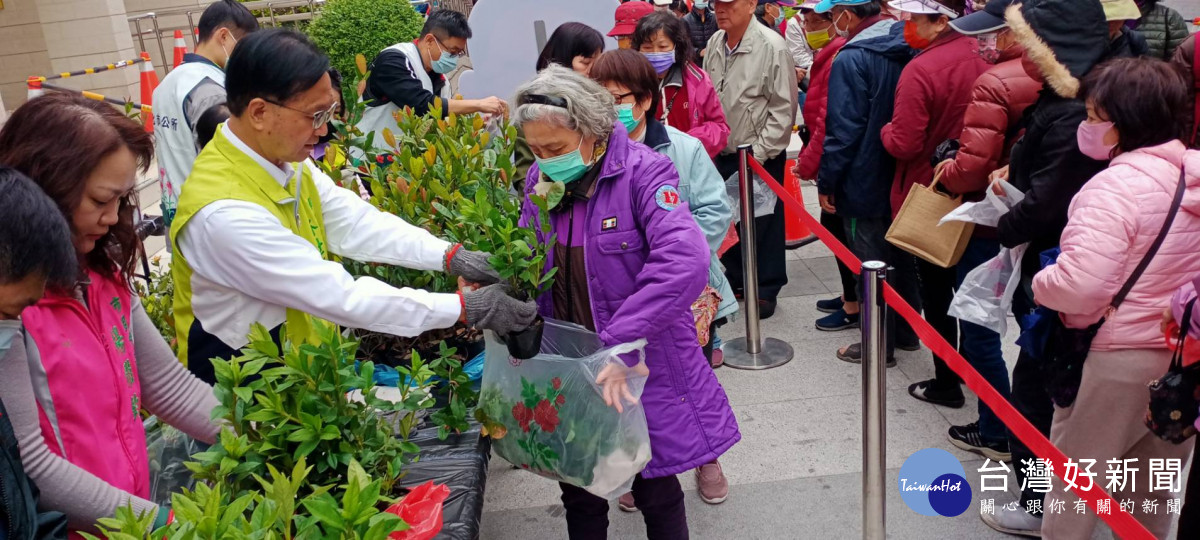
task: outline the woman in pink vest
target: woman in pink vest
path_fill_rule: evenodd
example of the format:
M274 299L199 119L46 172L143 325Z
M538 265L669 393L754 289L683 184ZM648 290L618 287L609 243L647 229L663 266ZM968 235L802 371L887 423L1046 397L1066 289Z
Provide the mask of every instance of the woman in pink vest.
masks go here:
M78 280L71 290L48 290L44 298L20 313L26 332L0 363L0 392L9 413L28 472L42 490L41 506L67 514L74 538L81 531L93 530L97 519L114 515L116 509L131 504L135 512L156 514L155 527L165 524L171 513L151 500L147 450L141 411L145 410L199 440L213 443L220 428L209 419L216 402L211 388L186 371L148 318L130 284L142 247L134 226L137 180L153 156L151 137L140 126L109 105L77 96L53 93L32 100L16 110L0 133L0 161L32 178L54 200L69 222L81 268Z

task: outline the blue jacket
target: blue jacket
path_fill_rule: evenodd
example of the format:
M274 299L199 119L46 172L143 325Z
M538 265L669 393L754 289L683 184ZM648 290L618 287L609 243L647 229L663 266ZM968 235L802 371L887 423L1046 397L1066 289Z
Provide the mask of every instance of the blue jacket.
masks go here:
M839 52L832 65L829 82L825 142L818 175L818 189L821 194L832 195L839 216L853 218L885 218L892 216L889 195L894 176L895 160L884 148L880 136L881 128L892 120L896 87L904 66L915 53L903 40L903 24L890 20L865 21L866 27L849 41Z
M700 140L648 117L644 144L671 159L679 175L679 189L682 200L687 202L693 218L704 234L711 253L708 277L708 283L722 296L716 318L726 317L738 311L738 302L715 253L727 235L733 216L733 211L724 182Z

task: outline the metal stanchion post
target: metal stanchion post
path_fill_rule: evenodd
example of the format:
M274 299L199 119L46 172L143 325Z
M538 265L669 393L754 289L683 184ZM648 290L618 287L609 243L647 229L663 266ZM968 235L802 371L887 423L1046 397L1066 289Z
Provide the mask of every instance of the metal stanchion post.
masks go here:
M888 265L879 261L867 261L862 264L861 280L862 284L861 325L862 340L863 404L863 479L862 491L863 503L863 540L883 540L886 536L885 504L886 488L886 427L885 404L887 349L886 305L883 298L883 291Z
M730 340L724 347L724 365L733 368L759 370L774 368L789 362L795 356L792 347L783 341L773 338L763 339L761 335L758 299L758 285L754 214L753 180L749 170L750 145L743 145L738 147L741 236L740 241L743 261L744 311L746 323L746 337Z

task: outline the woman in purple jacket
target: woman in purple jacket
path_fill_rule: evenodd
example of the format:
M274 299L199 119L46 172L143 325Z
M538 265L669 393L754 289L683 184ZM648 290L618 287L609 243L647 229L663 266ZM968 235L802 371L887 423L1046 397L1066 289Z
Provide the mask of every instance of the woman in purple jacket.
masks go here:
M550 234L542 233L536 206L526 199L521 226L536 226L541 243L556 238L547 264L559 267L552 291L538 299L541 315L580 324L597 332L606 346L647 339L645 365L650 372L642 397L650 434L652 459L634 482L632 491L652 539L688 538L682 490L675 475L713 462L741 438L728 399L699 348L690 305L706 285L710 250L678 191L678 176L670 160L630 140L623 125L616 120L612 96L597 83L565 68L551 65L517 90L514 121L524 132L537 161L526 178L526 194L550 194ZM576 487L561 483L570 539L606 538L608 502ZM605 370L597 381L605 386L605 395L619 395L626 382L619 369Z

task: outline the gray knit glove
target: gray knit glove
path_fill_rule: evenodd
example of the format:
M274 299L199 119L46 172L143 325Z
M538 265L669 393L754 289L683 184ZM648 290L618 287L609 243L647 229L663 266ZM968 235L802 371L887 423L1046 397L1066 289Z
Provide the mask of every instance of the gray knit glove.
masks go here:
M448 273L461 277L471 283L486 284L492 284L500 281L500 277L497 271L489 263L490 254L482 252L465 250L459 243L449 249L447 253L446 269Z
M462 291L466 323L479 329L490 329L501 335L505 335L526 329L533 323L537 315L537 304L532 300L523 302L512 297L506 292L507 286L503 284L493 284L471 291Z

